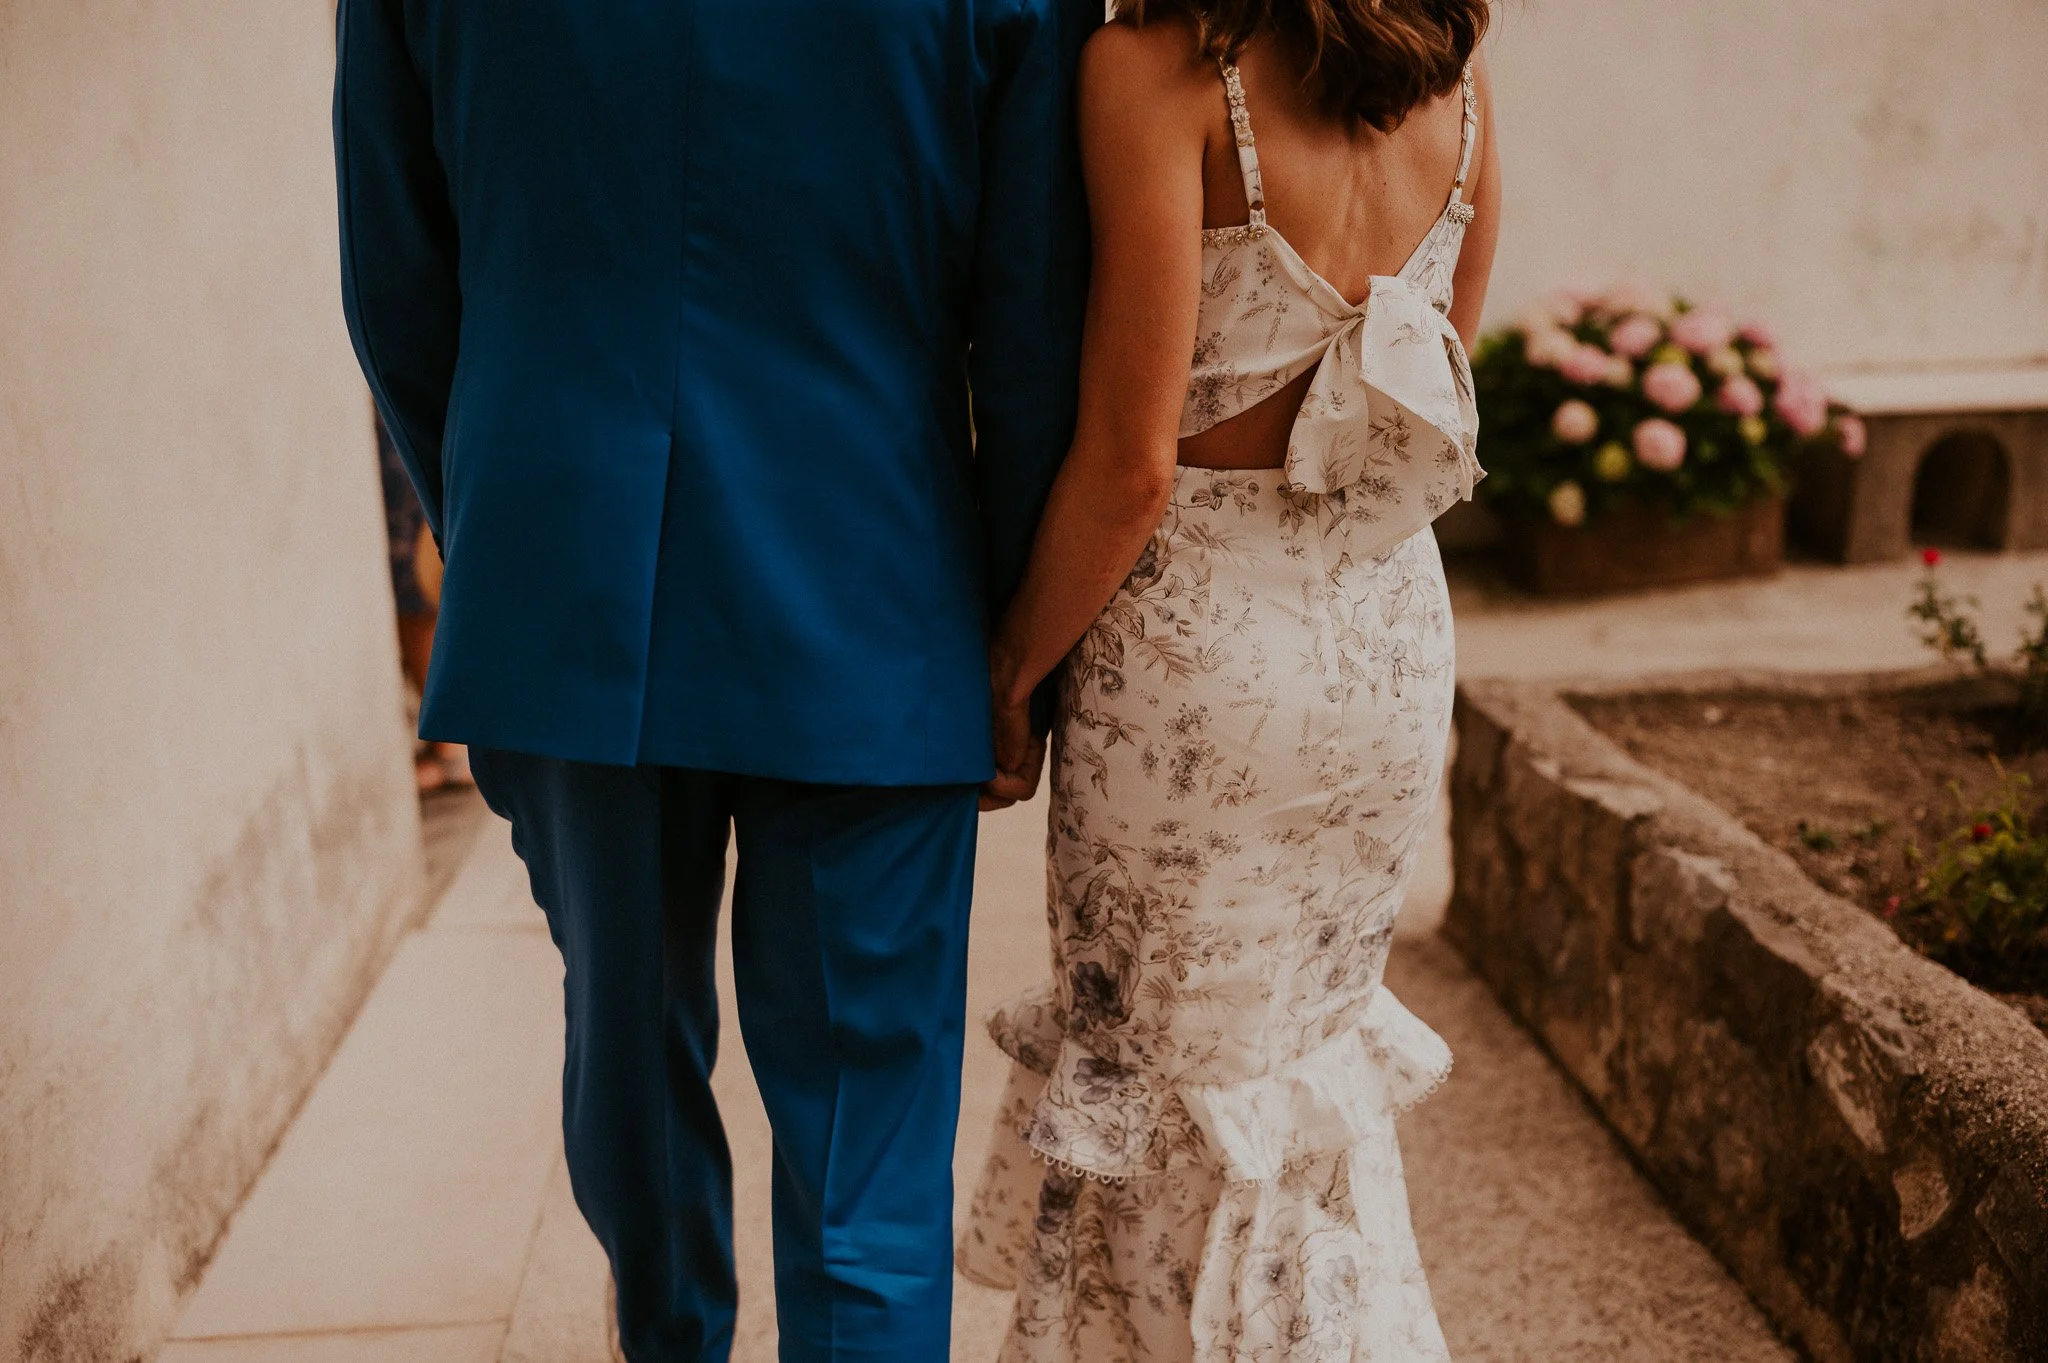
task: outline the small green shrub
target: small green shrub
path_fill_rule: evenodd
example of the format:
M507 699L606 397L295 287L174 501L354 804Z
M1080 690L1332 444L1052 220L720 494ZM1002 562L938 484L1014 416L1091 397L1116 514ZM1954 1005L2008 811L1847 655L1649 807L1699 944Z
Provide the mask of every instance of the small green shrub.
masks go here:
M1922 643L1939 653L1944 660L1968 659L1980 668L1988 665L1986 646L1975 621L1965 610L1980 605L1976 597L1960 597L1943 592L1935 572L1941 561L1940 551L1929 549L1922 554L1923 561L1929 570L1920 583L1918 596L1908 611L1909 615L1923 623Z
M2016 659L2022 670L2020 708L2022 721L2028 734L2048 736L2048 593L2037 583L2027 605L2027 611L2035 622L2032 630L2023 635Z
M1936 849L1901 922L1929 956L1987 987L2036 988L2048 974L2048 836L2044 836L2041 805L2025 776L2009 776L1990 805L1973 811L1968 821Z
M1923 578L1908 615L1923 623L1922 642L1949 661L1966 660L1981 669L1990 667L1986 642L1969 611L1980 605L1975 597L1959 597L1942 591L1936 572L1943 558L1938 550L1928 548L1921 556L1929 571ZM2020 692L2017 716L2020 739L2028 746L2048 745L2048 592L2038 583L2025 607L2034 624L2023 632L2012 662L2019 674Z

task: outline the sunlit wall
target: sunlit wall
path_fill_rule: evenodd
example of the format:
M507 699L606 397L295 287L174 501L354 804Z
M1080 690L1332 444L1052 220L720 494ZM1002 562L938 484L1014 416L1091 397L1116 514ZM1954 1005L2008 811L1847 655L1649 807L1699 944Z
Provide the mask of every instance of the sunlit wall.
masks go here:
M48 1363L147 1356L215 1236L323 1063L418 894L419 854L367 404L339 321L326 106L332 46L327 0L14 0L0 5L0 1359Z
M1624 278L1725 296L1741 308L1777 321L1795 352L1830 370L2048 362L2048 41L2048 7L2033 0L1930 4L1922 0L1503 0L1492 50L1510 198L1492 311L1503 318L1555 286Z

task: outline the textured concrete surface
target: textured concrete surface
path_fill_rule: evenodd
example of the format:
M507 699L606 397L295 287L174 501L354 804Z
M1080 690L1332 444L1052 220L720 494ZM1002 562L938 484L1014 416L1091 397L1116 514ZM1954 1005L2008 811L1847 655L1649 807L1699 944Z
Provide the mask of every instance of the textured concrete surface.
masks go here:
M1432 936L1404 943L1389 974L1392 988L1446 1037L1458 1058L1452 1082L1403 1120L1402 1135L1416 1225L1448 1343L1463 1363L1516 1363L1569 1359L1576 1363L1759 1363L1792 1358L1742 1292L1703 1248L1686 1235L1579 1098L1444 941Z
M1451 1082L1403 1123L1417 1227L1449 1340L1464 1363L1659 1363L1790 1359L1752 1304L1667 1211L1582 1100L1435 932L1450 891L1448 846L1440 846L1414 890L1389 978L1398 995L1449 1039L1459 1059ZM1617 676L1769 662L1822 671L1924 662L1902 612L1919 568L1893 565L1859 569L1796 568L1778 580L1586 604L1532 603L1461 567L1454 584L1466 676ZM483 1327L515 1363L603 1363L604 1264L568 1197L557 1146L527 1140L523 1102L497 1098L488 1119L465 1122L474 1163L503 1170L486 1196L517 1205L486 1214L529 1225L514 1293L493 1276L486 1320L458 1317L450 1294L437 1320L378 1320L367 1306L353 1334L382 1331L391 1353L346 1352L343 1342L305 1358L412 1357L429 1325L445 1330L450 1350ZM971 986L977 1011L1045 970L1041 806L985 818ZM742 1208L738 1248L744 1291L736 1363L771 1363L774 1333L767 1230L767 1131L738 1044L730 1044L716 1076L735 1144ZM501 822L488 822L433 919L433 931L540 933ZM1981 596L1987 633L1996 642L2016 634L2027 585L2048 575L2048 558L1963 557L1943 568L1952 589ZM277 1257L320 1255L340 1275L356 1262L369 1278L410 1232L397 1224L363 1237L360 1221L274 1242ZM963 1182L977 1171L1003 1072L994 1047L972 1032L956 1169ZM958 1284L954 1360L991 1363L1009 1305L1003 1294ZM420 1088L439 1083L485 1108L483 1085L459 1074L423 1078L396 1066L379 1100L395 1110L435 1100ZM475 1183L452 1176L415 1207L421 1233L436 1219L465 1216ZM250 1340L187 1339L170 1363L235 1363L252 1356ZM555 1085L558 1049L533 1042L518 1057L521 1096ZM504 985L533 993L530 1005L551 1018L559 1007L557 974L539 966ZM410 1024L421 1031L446 1024L420 1004Z
M1435 932L1449 893L1448 850L1440 841L1404 919L1391 980L1400 998L1448 1037L1458 1066L1446 1087L1404 1120L1403 1132L1418 1231L1453 1354L1467 1363L1634 1360L1644 1363L1745 1363L1791 1359L1742 1293L1663 1208L1583 1102ZM979 1011L1044 969L1040 805L984 818L971 989ZM565 1197L551 1202L538 1239L551 1262L530 1270L506 1359L523 1363L601 1363L603 1261ZM739 1250L744 1294L734 1363L773 1363L775 1334L766 1242L766 1127L743 1067L726 1057L720 1095L732 1120L742 1219ZM964 1188L979 1169L1006 1063L978 1030L970 1038L956 1174ZM1007 1320L1009 1296L956 1279L954 1363L993 1363ZM582 1285L574 1294L558 1290L564 1279Z
M1392 982L1403 999L1445 1033L1459 1056L1453 1079L1403 1125L1417 1222L1449 1340L1462 1360L1606 1359L1711 1363L1790 1359L1740 1291L1668 1215L1581 1101L1434 931L1449 889L1447 854L1440 847L1405 919ZM565 1196L550 1202L505 1357L518 1363L595 1363L602 1358L602 1261ZM1039 856L1040 807L985 819L973 985L977 1007L993 1002L1028 972L1044 969ZM734 1120L740 1196L757 1211L740 1226L744 1299L735 1363L773 1363L774 1329L763 1220L768 1174L758 1141L767 1132L743 1072L729 1065L723 1097ZM977 1033L969 1056L957 1172L963 1183L977 1171L1003 1072L1000 1056ZM991 1363L1000 1345L1009 1296L957 1280L953 1357L956 1363Z
M234 1363L255 1359L316 1362L497 1359L534 1263L553 1264L552 1243L536 1236L560 1150L561 966L501 820L477 825L478 807L463 797L436 803L436 863L464 842L469 847L427 922L404 938L390 966L231 1227L162 1356L170 1363ZM602 1303L602 1272L579 1295ZM557 1291L577 1289L572 1274L553 1274ZM536 1303L551 1300L536 1284Z

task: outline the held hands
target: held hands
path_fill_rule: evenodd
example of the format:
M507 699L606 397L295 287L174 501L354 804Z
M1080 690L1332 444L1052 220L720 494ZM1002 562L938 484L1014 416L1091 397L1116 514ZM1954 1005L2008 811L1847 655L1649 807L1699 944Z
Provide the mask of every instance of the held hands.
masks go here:
M995 667L993 719L994 749L997 774L983 787L979 806L983 812L1005 809L1033 798L1039 784L1046 751L1046 738L1033 734L1028 688L1018 698L1016 685L1004 676L1006 670L999 664Z
M1046 739L1033 735L1028 702L1012 705L999 705L994 714L995 754L997 773L983 788L979 807L984 811L1000 810L1033 799L1038 787L1046 751Z

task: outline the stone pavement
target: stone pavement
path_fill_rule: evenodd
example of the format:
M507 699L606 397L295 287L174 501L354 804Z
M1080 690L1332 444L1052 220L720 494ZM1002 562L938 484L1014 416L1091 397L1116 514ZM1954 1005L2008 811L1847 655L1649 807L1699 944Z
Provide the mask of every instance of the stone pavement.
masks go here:
M559 967L500 822L488 821L428 922L408 939L235 1221L161 1360L174 1363L601 1363L604 1266L568 1195L558 1141ZM1458 1066L1448 1085L1402 1123L1415 1219L1448 1339L1462 1363L1617 1360L1676 1363L1791 1359L1745 1296L1671 1217L1580 1099L1433 930L1449 891L1447 849L1440 844L1409 901L1389 978L1397 994L1453 1044ZM1920 568L1915 564L1846 570L1798 566L1777 580L1575 605L1524 602L1458 573L1461 665L1467 675L1627 675L1747 664L1830 671L1925 662L1901 614ZM1042 806L986 817L971 975L976 1010L1043 970ZM735 1363L772 1363L774 1334L766 1227L768 1135L733 1026L717 1078L733 1138L742 1211L738 1248L744 1295ZM2014 637L2029 584L2048 575L2048 558L1963 558L1944 570L1952 589L1981 595L1987 636L1998 646ZM977 1031L971 1033L957 1170L963 1187L974 1177L1003 1075L1001 1058ZM953 1352L957 1363L993 1361L1008 1305L1004 1295L960 1283Z

